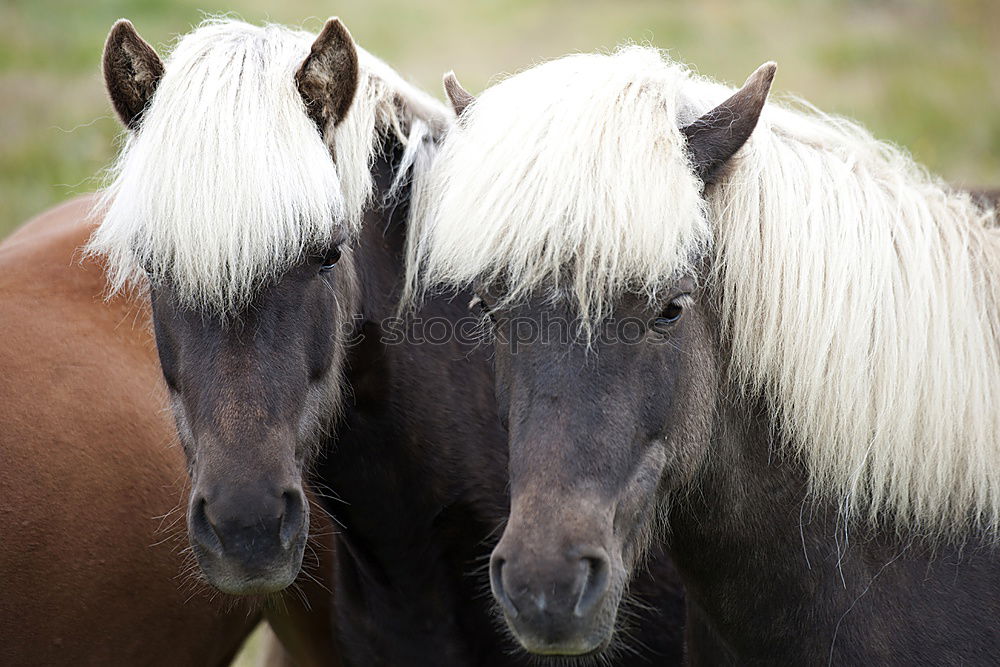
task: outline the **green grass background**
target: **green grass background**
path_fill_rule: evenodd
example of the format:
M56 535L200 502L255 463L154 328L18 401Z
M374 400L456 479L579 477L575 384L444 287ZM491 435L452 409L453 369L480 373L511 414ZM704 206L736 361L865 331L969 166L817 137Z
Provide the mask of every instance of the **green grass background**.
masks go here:
M500 0L354 0L338 2L295 0L1 0L0 19L0 236L54 203L99 186L99 173L114 153L119 128L106 103L99 71L100 52L107 30L117 17L129 17L146 39L165 53L175 36L198 23L204 12L229 12L250 21L276 21L316 30L327 16L340 15L360 43L424 87L439 94L441 72L454 68L468 89L478 92L500 73L515 72L539 60L569 52L612 48L623 41L646 42L666 48L705 74L736 84L767 58L779 61L776 92L799 94L823 109L859 118L879 136L902 144L933 170L959 185L1000 185L1000 3L996 0L929 0L877 2L854 0L774 0L674 2L635 0L613 2Z
M738 84L760 63L771 58L779 63L775 91L800 95L825 110L858 118L879 136L905 146L920 161L957 185L1000 185L1000 0L899 0L875 2L856 0L774 0L669 2L648 0L593 1L475 0L354 0L335 2L299 0L0 0L0 237L48 206L99 186L99 173L114 153L120 131L105 98L99 68L102 43L114 19L128 16L147 40L165 54L176 35L198 23L204 14L228 12L252 22L275 21L317 30L328 15L340 15L358 41L419 85L440 95L440 74L453 68L470 91L478 92L500 73L515 72L540 60L570 52L612 48L625 41L655 44L713 77Z

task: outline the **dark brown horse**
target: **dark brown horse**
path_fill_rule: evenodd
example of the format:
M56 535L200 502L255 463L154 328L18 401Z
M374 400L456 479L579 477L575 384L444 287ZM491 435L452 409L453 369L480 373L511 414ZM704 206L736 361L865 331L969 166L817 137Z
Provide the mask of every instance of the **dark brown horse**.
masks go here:
M847 122L764 105L776 67L763 65L735 93L698 79L651 49L631 48L612 55L570 56L512 77L473 101L442 148L428 227L418 254L426 280L461 287L474 283L493 324L500 414L509 426L512 514L491 561L492 589L519 641L532 651L580 654L605 642L620 598L652 536L662 528L688 594L687 658L697 664L991 664L1000 653L997 464L998 300L996 212L930 178L904 156ZM571 335L557 339L537 334L541 322L568 323Z
M191 541L208 580L224 590L249 593L280 589L296 573L309 512L300 501L302 484L312 470L325 506L339 524L334 593L338 629L347 662L362 665L494 665L527 663L496 622L485 565L508 510L506 440L493 401L491 368L476 340L453 335L433 341L430 322L453 329L475 322L464 302L444 300L427 305L414 322L392 319L402 287L410 193L426 176L435 146L452 121L448 113L354 46L341 23L331 20L317 39L234 23L211 24L184 38L166 65L127 27L117 27L108 42L106 75L113 102L133 136L112 191L127 211L111 208L94 245L120 264L118 274L141 270L148 280L158 352L193 481L188 517ZM620 664L678 662L682 597L668 560L656 558L650 579L637 581L638 604ZM176 218L146 204L159 195L158 162L133 182L130 170L149 155L188 154L228 133L233 122L253 124L252 137L275 152L257 156L256 145L217 143L171 185L201 208ZM328 208L312 183L289 182L266 192L211 192L201 174L220 173L229 183L246 184L261 166L300 162L315 176L335 163L341 201ZM219 104L246 96L274 58L286 64L287 80L269 80L274 97L250 108L256 116L233 118L230 107L187 106L173 96L187 91L178 77L213 77L197 89L227 90ZM287 142L272 141L271 135L307 117L314 125ZM299 118L261 115L286 101L293 108L298 100ZM330 151L321 159L312 149L323 136ZM349 188L360 181L370 188L359 197ZM257 203L246 210L241 196Z
M402 320L395 317L402 288L405 250L408 234L409 190L391 196L384 208L369 213L353 251L353 265L360 288L357 338L347 358L351 397L335 439L325 446L316 471L323 485L337 495L321 500L340 525L335 598L345 657L354 657L357 664L496 665L529 664L496 621L488 593L487 561L509 511L506 437L497 412L490 355L478 339L479 312L469 313L470 293L447 299L432 299ZM678 664L682 653L683 593L669 559L656 548L648 570L635 577L629 609L621 620L620 635L603 657L612 665ZM404 147L390 140L375 168L376 186L383 197L395 179Z
M186 489L184 460L176 441L150 328L150 313L145 301L120 296L105 302L106 277L100 264L81 260L79 251L94 228L87 218L94 201L88 196L68 202L26 224L0 245L0 421L0 570L3 582L0 603L0 663L7 665L76 664L227 665L264 610L299 665L336 664L330 641L328 591L304 577L301 586L312 612L307 611L298 595L290 595L274 607L230 600L200 582L187 557L180 504ZM317 542L316 552L329 562L329 548ZM330 534L329 526L319 526L317 532Z

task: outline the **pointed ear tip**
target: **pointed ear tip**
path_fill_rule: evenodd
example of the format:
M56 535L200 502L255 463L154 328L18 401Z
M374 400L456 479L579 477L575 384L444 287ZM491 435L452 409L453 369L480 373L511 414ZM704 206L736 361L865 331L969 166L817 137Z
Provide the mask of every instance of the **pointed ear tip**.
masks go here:
M336 16L332 16L327 19L321 32L321 34L330 34L335 32L350 37L350 33L346 26L340 18Z
M109 32L109 36L120 34L124 31L135 33L135 30L134 26L130 20L126 18L120 18L114 22Z
M764 86L765 89L769 89L772 83L778 65L773 61L768 61L757 68L748 78L744 86L749 85Z

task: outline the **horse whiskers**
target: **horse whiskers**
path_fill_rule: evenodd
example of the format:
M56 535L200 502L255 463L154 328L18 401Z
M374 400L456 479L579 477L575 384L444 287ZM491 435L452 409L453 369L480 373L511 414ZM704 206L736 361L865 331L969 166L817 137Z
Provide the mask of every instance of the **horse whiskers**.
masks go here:
M506 527L509 518L506 516L500 520L488 534L481 540L480 544L486 543L502 533Z
M312 493L315 497L325 498L346 504L349 504L341 498L332 487L325 483L315 475L312 475L309 480L309 486ZM329 433L329 437L333 438L333 433ZM312 504L316 504L314 501Z
M308 611L312 611L312 608L307 596L299 583L297 581L282 592L287 596L294 596L303 607ZM287 599L283 597L282 603L287 611Z
M310 503L310 507L316 507L318 512L328 517L332 520L337 520L334 514L315 499L311 499ZM335 497L317 493L313 493L319 498L325 498L348 505L349 504Z
M184 553L182 564L178 572L174 577L182 588L189 587L193 589L205 590L209 587L203 573L194 556L193 552Z
M175 516L166 525L162 519L154 532L154 536L162 533L163 537L150 545L150 547L156 547L166 543L172 540L183 540L186 527L184 521L185 517L184 513L175 509L171 512L175 512Z
M652 654L652 649L638 638L634 632L634 627L640 623L645 614L656 615L660 610L645 603L636 594L626 591L620 603L613 640L614 645L618 651L625 652L633 655Z
M156 520L163 522L162 521L177 513L181 509L181 505L179 503L163 514L151 517Z
M621 611L628 613L637 617L644 613L648 613L653 614L659 611L656 607L643 601L640 595L627 591L623 598ZM628 605L627 607L623 605Z
M176 532L172 532L161 539L149 545L150 548L155 548L165 544L170 541L180 539L179 533L175 531Z
M322 538L334 537L341 534L341 531L330 529L330 530L319 532L310 532L308 540L315 545L316 549L326 552L332 551L332 548L328 546Z
M318 586L328 594L332 595L333 593L321 579L304 568L299 573L299 578L304 578Z
M319 508L320 513L324 515L343 530L347 530L347 527L334 515L321 506L317 505L315 506ZM334 531L329 534L337 534L337 531Z
M317 491L313 491L313 495L317 497L330 500L347 505L350 504L345 501L339 497L335 495L325 494ZM324 507L323 511L329 513Z

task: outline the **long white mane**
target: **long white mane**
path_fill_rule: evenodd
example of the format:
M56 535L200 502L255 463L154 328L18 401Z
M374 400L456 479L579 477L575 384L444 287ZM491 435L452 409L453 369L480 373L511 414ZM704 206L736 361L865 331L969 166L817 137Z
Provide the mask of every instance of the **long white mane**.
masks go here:
M469 107L441 149L429 194L421 204L421 237L411 257L424 284L465 285L475 280L505 279L513 299L563 283L552 295L570 293L585 318L606 316L621 290L654 292L698 256L711 260L707 279L732 350L730 372L739 389L764 394L791 447L804 458L816 492L835 495L850 516L875 520L888 515L912 528L938 534L1000 527L1000 240L995 215L930 176L903 153L848 121L768 103L750 141L734 158L731 172L701 199L678 129L726 98L732 90L696 76L651 48L629 47L610 55L574 55L538 66L487 90Z
M130 135L110 171L110 182L102 194L96 213L104 217L91 239L88 250L106 256L112 293L148 271L157 276L168 276L186 302L225 311L241 305L260 284L281 273L303 253L331 242L335 235L355 233L373 189L370 168L383 135L392 131L407 145L406 160L417 161L426 136L448 126L450 114L433 99L403 81L391 68L359 48L361 78L352 108L330 135L323 138L309 117L294 81L294 73L306 56L316 36L276 25L254 26L236 20L210 19L179 40L166 62L166 70L135 134Z

